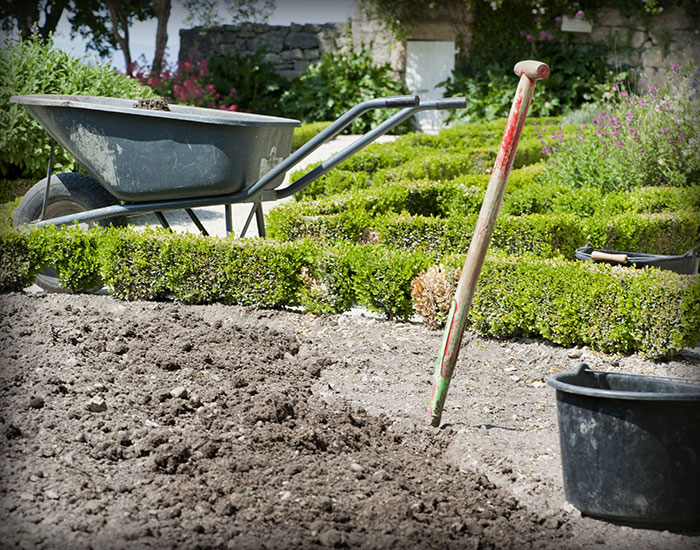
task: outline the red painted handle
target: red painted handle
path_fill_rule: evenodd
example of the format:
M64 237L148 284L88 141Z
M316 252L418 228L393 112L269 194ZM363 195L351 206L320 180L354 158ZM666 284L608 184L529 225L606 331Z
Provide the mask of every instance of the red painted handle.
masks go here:
M550 75L550 69L548 65L539 61L529 60L517 62L514 68L514 72L518 76L525 74L530 80L545 79Z

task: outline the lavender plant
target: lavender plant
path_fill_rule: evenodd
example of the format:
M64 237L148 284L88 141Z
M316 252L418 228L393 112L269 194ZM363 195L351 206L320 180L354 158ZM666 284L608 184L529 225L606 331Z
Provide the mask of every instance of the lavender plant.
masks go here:
M600 109L591 121L576 128L573 134L566 134L561 128L556 132L545 132L545 128L537 128L538 134L549 168L544 176L545 182L582 187L597 187L607 192L649 185L683 186L700 182L700 67L674 65L667 74L665 85L659 88L648 85L644 93L632 93L620 85L614 85L600 105Z

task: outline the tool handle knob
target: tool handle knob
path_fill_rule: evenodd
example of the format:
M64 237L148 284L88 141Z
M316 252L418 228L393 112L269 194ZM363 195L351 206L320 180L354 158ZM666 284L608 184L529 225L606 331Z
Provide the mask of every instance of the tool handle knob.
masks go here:
M525 60L517 63L514 68L514 71L517 76L526 75L530 80L545 79L550 75L550 67L545 63L532 60Z

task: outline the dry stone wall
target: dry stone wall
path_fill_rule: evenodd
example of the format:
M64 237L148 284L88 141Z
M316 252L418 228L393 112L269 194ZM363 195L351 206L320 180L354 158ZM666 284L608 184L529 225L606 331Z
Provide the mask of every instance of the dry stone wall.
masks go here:
M647 79L650 84L661 85L664 79L664 73L674 64L700 63L700 30L698 20L691 17L681 7L673 7L656 16L647 19L631 16L625 16L615 9L604 9L602 16L596 21L590 34L581 35L579 39L583 42L605 42L609 46L608 61L619 67L629 66L639 75Z
M265 60L273 64L281 76L298 77L307 66L319 60L324 52L337 52L363 43L370 45L375 63L390 63L398 78L403 79L405 71L405 42L398 42L382 29L381 23L356 6L351 20L347 23L312 24L283 26L259 24L226 25L207 28L180 29L180 58L189 56L196 60L215 55L249 55L262 49L266 50ZM577 33L577 40L583 44L595 41L609 44L608 60L619 67L629 66L637 73L646 77L651 84L662 84L664 72L674 63L684 64L691 62L700 65L700 25L697 18L691 17L681 6L665 10L661 15L644 19L632 16L626 16L616 9L602 9L602 16L596 20L591 33ZM437 33L442 36L454 35L453 23L443 22ZM417 39L439 39L422 33Z
M206 28L200 27L180 30L180 59L188 56L194 60L206 58L212 55L234 55L247 56L262 50L266 51L264 60L276 67L278 74L287 77L298 77L310 64L320 60L324 52L343 50L350 42L348 35L348 25L344 23L330 23L281 26L258 24L226 25Z

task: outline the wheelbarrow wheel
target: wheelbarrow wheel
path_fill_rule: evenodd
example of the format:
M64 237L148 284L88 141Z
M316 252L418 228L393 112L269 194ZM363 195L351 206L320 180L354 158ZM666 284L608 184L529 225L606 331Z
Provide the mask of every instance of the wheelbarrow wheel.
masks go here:
M107 191L93 177L80 173L61 173L51 176L51 181L44 219L49 219L65 215L74 214L103 207L119 204L118 200ZM39 220L41 216L47 185L47 177L33 186L24 196L14 213L13 218L14 226L19 226ZM35 283L48 292L70 292L60 282L54 269L48 267L36 277ZM126 220L125 216L119 216L79 225L87 229L94 225L109 226L125 226ZM91 290L96 291L99 287Z

